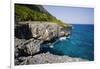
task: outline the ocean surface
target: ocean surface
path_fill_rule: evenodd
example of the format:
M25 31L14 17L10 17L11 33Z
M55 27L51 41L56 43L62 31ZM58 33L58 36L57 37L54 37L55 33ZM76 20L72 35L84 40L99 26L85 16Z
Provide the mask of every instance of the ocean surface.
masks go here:
M72 57L77 57L85 59L92 61L94 60L94 25L92 24L73 24L72 27L73 25L73 29L71 31L70 37L69 38L63 37L61 40L61 38L56 41L50 45L53 45L51 47L53 48L45 48L45 50L48 50L52 53L58 55L66 55Z

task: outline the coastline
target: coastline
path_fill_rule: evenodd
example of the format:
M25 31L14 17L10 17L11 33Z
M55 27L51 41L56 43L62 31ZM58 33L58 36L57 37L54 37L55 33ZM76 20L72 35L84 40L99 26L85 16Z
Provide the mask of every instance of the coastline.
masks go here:
M19 27L20 32L17 32L19 33L21 32L23 34L20 36L24 37L21 39L17 38L15 38L15 65L23 65L34 64L38 64L53 63L58 63L71 62L84 61L88 61L88 60L80 58L72 57L70 57L66 55L60 56L62 55L56 55L52 53L51 54L48 50L47 51L45 47L43 50L43 44L47 44L47 46L45 45L46 47L51 48L53 48L49 45L57 41L58 40L62 40L66 39L64 37L64 35L67 39L66 35L63 34L63 38L60 34L61 34L59 30L57 33L57 37L56 35L52 35L51 37L53 37L51 38L49 37L51 36L46 36L45 34L45 37L47 38L44 39L37 37L34 38L34 34L32 39L32 36L31 39L22 39L27 36L27 34L26 36L22 29L24 29L24 27L26 28L29 26L24 26L22 25L27 25L26 23L24 24L19 26L16 30L18 30ZM44 28L44 30L43 29L42 30L42 32L48 28L45 29L45 27L43 26L48 26L53 28L55 28L51 30L47 33L49 34L51 31L55 30L59 29L58 28L61 29L60 28L57 24L58 27L57 29L55 27L56 27L56 23L55 26L53 25L48 23L44 24L46 23L42 24L44 23L40 24L38 24L34 23L36 24L33 23L30 28L31 28L31 27L35 29L36 28L40 28ZM28 30L31 30L31 34L33 31L35 34L35 30L34 32L32 28L32 30L30 29ZM40 35L39 32L37 36ZM71 33L67 34L67 35L71 35L69 34ZM61 37L64 39L59 38ZM16 35L19 36L18 34ZM27 32L26 30L25 32ZM33 26L34 25L36 26ZM15 27L16 29L16 26ZM21 27L21 30L20 29Z

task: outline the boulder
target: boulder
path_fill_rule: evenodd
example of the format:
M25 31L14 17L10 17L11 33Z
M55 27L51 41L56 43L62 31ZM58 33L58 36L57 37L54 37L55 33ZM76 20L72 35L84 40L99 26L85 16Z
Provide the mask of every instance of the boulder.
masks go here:
M17 37L16 40L15 45L16 43L15 50L15 57L25 56L34 55L36 53L40 51L40 44L44 41L38 40L33 39L33 38L25 41L19 44L20 43L16 44L17 41L18 43L19 39ZM21 40L20 39L20 41L21 41Z

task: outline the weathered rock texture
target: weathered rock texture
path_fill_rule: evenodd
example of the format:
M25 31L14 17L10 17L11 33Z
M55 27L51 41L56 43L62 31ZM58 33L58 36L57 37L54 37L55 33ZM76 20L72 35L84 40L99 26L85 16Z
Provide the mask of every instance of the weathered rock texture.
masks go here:
M16 24L15 31L15 35L16 37L28 39L33 37L34 38L44 40L45 41L53 39L52 38L64 36L69 34L65 31L64 31L63 27L60 26L55 23L47 22L18 22L20 23Z
M18 60L15 60L15 63L19 65L24 65L35 64L39 64L52 63L60 63L73 62L86 61L87 61L87 60L79 58L74 58L67 56L62 56L54 55L48 52L46 53L44 53L38 54L34 56L22 57L18 58ZM19 62L20 61L22 62Z

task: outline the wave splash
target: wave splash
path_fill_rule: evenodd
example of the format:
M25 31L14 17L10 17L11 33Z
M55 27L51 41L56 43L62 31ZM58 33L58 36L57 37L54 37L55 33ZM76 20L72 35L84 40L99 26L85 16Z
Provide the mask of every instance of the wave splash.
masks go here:
M67 37L60 37L59 39L60 41L65 40L66 40Z
M49 46L51 47L49 48L53 48L55 44L59 41L62 41L67 39L66 35L65 37L61 37Z

